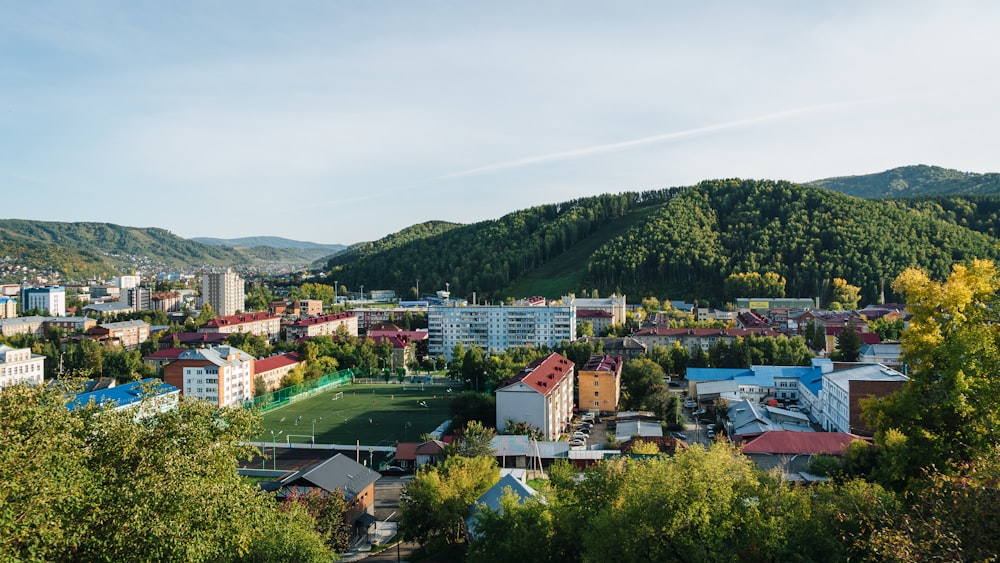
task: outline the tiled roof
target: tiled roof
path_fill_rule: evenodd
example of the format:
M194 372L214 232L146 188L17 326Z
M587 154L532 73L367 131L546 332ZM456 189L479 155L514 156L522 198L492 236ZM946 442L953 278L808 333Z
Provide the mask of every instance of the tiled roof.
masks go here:
M287 353L268 357L256 361L254 367L255 373L263 373L298 363L300 360L299 355L295 352L289 352Z
M584 366L579 370L582 371L593 372L597 371L612 372L617 372L621 366L622 360L618 357L607 355L602 355L600 356L591 356Z
M205 323L204 327L217 328L223 326L228 326L274 319L280 319L279 316L264 312L254 312L225 316L221 317L217 317Z
M144 357L144 359L151 359L155 360L160 359L176 359L187 349L181 348L176 348L172 347L159 350Z
M293 327L302 327L339 321L354 316L350 313L339 313L335 314L331 314L303 319L297 320L289 325Z
M595 318L604 318L609 319L615 317L612 313L604 310L586 309L577 309L577 320Z
M634 337L651 336L689 336L708 337L712 336L735 337L746 337L751 335L764 336L778 336L782 333L768 329L724 329L702 328L676 328L652 327L639 330L633 334Z
M556 353L552 353L548 356L534 361L512 378L504 382L500 390L518 383L522 383L543 394L547 395L562 382L573 369L574 364L566 358Z
M415 454L420 455L427 455L434 456L443 454L447 443L437 440L432 440L419 444L415 449Z
M395 460L403 460L414 461L416 458L416 450L419 444L411 442L399 442L396 447L396 451L394 457Z
M176 332L178 333L167 334L158 339L159 344L171 344L175 342L185 345L195 345L199 344L212 345L221 344L227 339L229 335L224 333L208 333L186 332Z

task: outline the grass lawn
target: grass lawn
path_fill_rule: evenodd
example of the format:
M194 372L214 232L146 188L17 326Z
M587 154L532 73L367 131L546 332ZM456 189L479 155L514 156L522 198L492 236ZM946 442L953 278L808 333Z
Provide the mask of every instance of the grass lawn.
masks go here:
M271 431L275 431L275 440L283 444L289 436L292 444L312 442L313 422L315 418L315 443L320 444L355 444L358 439L362 445L392 445L400 441L417 441L422 433L430 432L450 417L449 406L451 398L458 390L449 394L445 387L427 385L378 384L374 385L351 385L335 388L267 413L263 417L264 432L258 437L257 441L271 441ZM333 400L338 392L344 393L342 398Z

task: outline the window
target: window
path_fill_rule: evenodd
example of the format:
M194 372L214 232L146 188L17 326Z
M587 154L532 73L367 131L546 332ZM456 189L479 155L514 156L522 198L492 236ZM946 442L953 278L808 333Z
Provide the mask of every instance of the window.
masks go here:
M595 397L598 397L599 396L599 392L597 391L595 391L594 394Z
M595 407L599 407L600 406L600 402L598 401L594 401L594 405Z
M596 381L595 379L594 384L595 387L599 387L599 381Z

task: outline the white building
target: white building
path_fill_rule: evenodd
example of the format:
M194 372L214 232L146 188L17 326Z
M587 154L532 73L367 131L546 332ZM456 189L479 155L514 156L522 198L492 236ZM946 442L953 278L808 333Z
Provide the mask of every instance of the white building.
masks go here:
M202 303L210 305L214 313L219 316L229 316L245 309L245 295L244 280L229 268L225 272L204 273L202 279Z
M115 284L119 289L121 294L122 293L131 288L139 287L141 282L141 277L137 275L124 275L115 279Z
M179 388L185 397L191 397L211 402L220 406L237 406L253 397L254 358L245 352L230 346L186 350L179 355L177 360L164 367L164 381Z
M41 385L44 380L44 356L33 354L29 348L17 349L4 345L0 345L0 389L21 383L28 383L34 385Z
M869 397L882 397L899 389L909 380L906 376L888 367L876 364L861 364L856 367L823 373L821 394L822 410L822 425L825 430L864 435L870 435L861 417L860 400Z
M40 288L34 287L24 287L21 291L21 307L22 313L31 310L38 310L45 314L53 316L66 316L66 303L65 288L62 286L49 286Z
M524 422L540 429L547 440L556 440L572 420L574 404L574 364L563 356L553 353L528 365L514 377L504 383L496 392L497 431L502 432L506 429L507 421Z
M612 295L606 298L579 298L572 294L562 297L562 304L568 306L572 306L579 310L583 309L605 311L612 314L612 323L624 326L626 318L626 296Z
M537 347L546 346L551 347L574 340L576 335L576 309L570 306L524 307L490 306L429 306L428 311L428 352L433 357L441 355L449 359L456 344L461 343L467 347L477 347L489 351L503 351L510 348Z

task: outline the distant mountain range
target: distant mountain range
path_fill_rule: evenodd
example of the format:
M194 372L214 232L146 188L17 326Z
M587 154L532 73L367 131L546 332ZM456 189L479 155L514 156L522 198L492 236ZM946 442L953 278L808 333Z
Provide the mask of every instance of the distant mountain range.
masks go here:
M785 182L735 180L703 182L695 186L604 195L535 207L471 225L438 221L416 224L376 241L345 245L312 243L271 236L230 239L205 238L183 239L163 229L127 227L103 223L64 223L9 219L0 221L0 280L17 282L31 272L58 272L64 280L114 276L129 271L191 270L222 266L271 272L321 268L342 285L392 289L402 296L449 286L453 295L486 299L530 295L559 296L571 291L598 290L602 295L615 291L674 298L716 299L725 275L746 271L775 271L787 278L790 295L820 297L834 276L859 286L869 300L905 266L916 265L941 276L954 263L974 256L996 258L1000 231L1000 174L975 174L924 165L903 167L872 175L823 179L802 186ZM860 202L836 193L884 201Z
M804 185L837 191L845 194L868 199L899 198L904 197L938 195L979 195L1000 193L1000 174L996 173L981 174L965 172L928 165L916 165L892 169L884 172L866 175L838 177L813 181Z

